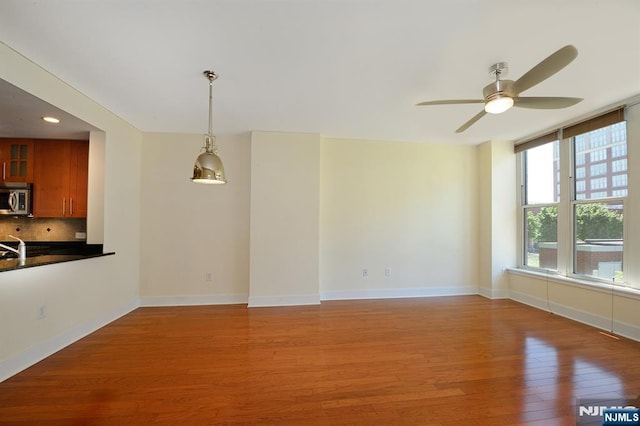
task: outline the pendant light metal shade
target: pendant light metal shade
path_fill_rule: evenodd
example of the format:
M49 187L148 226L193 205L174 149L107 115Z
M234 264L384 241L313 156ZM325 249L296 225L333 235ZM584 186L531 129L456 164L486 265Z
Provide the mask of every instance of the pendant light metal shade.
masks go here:
M226 183L224 168L222 162L216 153L212 150L208 150L205 148L205 152L201 153L196 159L194 165L192 181L197 183L214 184L222 184ZM213 146L205 142L205 147L208 145Z
M192 181L197 183L212 184L226 184L226 179L223 164L217 153L217 149L215 143L215 138L212 133L212 102L213 98L212 93L213 81L219 77L215 72L206 70L203 74L209 81L209 122L208 133L204 137L204 151L196 158L193 169Z

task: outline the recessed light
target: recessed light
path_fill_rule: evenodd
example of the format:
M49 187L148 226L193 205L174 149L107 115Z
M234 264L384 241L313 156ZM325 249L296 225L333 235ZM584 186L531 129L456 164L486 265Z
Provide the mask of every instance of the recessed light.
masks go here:
M54 117L50 116L45 116L41 118L48 123L58 124L60 121L60 120Z

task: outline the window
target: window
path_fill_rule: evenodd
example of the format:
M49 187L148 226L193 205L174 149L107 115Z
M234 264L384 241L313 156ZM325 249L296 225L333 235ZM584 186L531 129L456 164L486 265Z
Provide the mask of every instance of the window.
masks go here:
M626 157L627 153L627 150L626 141L625 139L625 143L612 146L611 148L611 152L612 152L611 156L615 158L618 157Z
M585 137L598 146L602 146L614 139L614 132L618 140L612 150L617 146L619 159L590 165L590 173L592 177L586 190L582 188L581 181L576 181L574 197L572 202L572 222L573 234L572 251L573 267L571 271L575 274L615 281L623 281L623 257L624 243L623 239L624 207L624 199L627 187L626 158L620 158L622 152L626 152L626 139L620 140L620 135L624 134L624 122L597 129L575 137L572 143L574 158L581 154L579 150L581 145L575 142L581 137ZM606 150L601 148L590 153L591 161L607 160ZM581 168L576 161L574 175ZM614 168L623 170L612 175ZM620 197L620 200L611 200L610 197Z
M584 275L619 281L623 280L623 266L622 262L623 246L623 201L614 201L616 202L580 203L575 204L573 218L575 225L574 256L574 273Z
M612 176L612 186L615 187L627 187L627 176L626 174L622 174L620 175L616 175Z
M624 159L612 161L612 172L616 172L627 171L627 160L625 157Z
M515 147L516 152L521 152L522 224L522 266L556 271L563 275L618 283L624 280L624 214L628 185L626 124L623 120L623 110L620 109L555 132L559 140L547 139L542 143L538 140L529 141Z
M604 177L603 178L599 178L591 179L590 184L590 189L593 190L603 189L607 187L607 179L608 178Z
M592 151L590 154L590 160L592 163L594 162L606 160L607 156L607 152L606 149L597 149L599 150Z
M607 164L605 163L599 163L601 164L597 164L591 165L590 170L590 175L593 176L603 175L607 173ZM578 176L578 171L576 168L576 176Z
M524 170L524 206L523 214L526 218L524 255L523 264L534 268L557 269L557 203L560 198L559 185L553 182L559 180L557 157L559 142L556 140L525 151L524 156L525 161Z

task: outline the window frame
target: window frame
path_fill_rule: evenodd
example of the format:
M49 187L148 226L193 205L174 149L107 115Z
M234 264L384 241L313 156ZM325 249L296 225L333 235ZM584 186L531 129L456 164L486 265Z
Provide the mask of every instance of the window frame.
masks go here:
M558 212L558 221L560 217L560 204L562 197L563 190L560 191L560 200L553 202L528 204L527 190L526 186L527 178L527 163L526 159L528 148L518 153L520 159L517 163L517 171L520 182L520 190L518 195L519 213L519 223L520 223L518 235L519 239L519 251L518 256L520 268L551 273L559 273L560 259L560 239L558 236L558 245L556 257L556 269L532 266L527 263L529 252L527 248L528 242L528 230L527 211L531 209L549 207L555 206ZM562 162L562 144L560 139L555 139L531 148L532 149L548 144L552 144L558 142L559 156L559 161ZM562 175L559 180L562 181ZM557 228L559 232L559 226Z
M563 163L562 158L560 160L560 166L562 169L564 163L568 167L570 175L569 180L570 185L569 189L568 212L567 223L570 229L569 252L567 255L568 262L565 268L565 273L567 277L582 280L586 280L617 285L626 285L626 280L621 280L609 279L587 274L582 274L577 272L577 222L575 219L575 211L578 205L620 203L624 212L627 206L626 204L627 196L612 196L584 198L578 198L577 193L577 184L578 180L574 177L577 173L578 167L583 167L583 164L577 164L576 158L577 154L577 144L576 139L581 135L576 135L563 139L559 142L569 147L569 161ZM627 239L627 215L623 213L623 246L622 255L623 275L624 277L624 266L626 263L627 251L624 243ZM613 176L613 162L618 161L623 158L611 155L609 159L611 163L611 170L607 173ZM624 159L628 160L626 155L628 140L628 135L623 149L625 153ZM591 131L601 131L605 128L614 125L610 124ZM600 174L595 177L591 177L588 179L604 179ZM613 191L615 188L612 181L612 185L606 185L605 188L609 187ZM581 178L586 183L586 178ZM562 192L560 201L562 204ZM588 189L592 190L595 188L591 187ZM592 160L589 164L593 165ZM614 158L620 159L615 161ZM612 140L614 132L612 132Z
M614 192L618 187L613 187L613 177L608 181L607 188L615 195L595 198L591 196L581 199L577 199L576 182L583 180L586 186L589 182L585 177L575 178L578 167L585 167L584 162L578 164L576 152L576 139L579 135L610 126L617 123L613 122L578 133L571 128L572 134L565 137L562 130L558 130L560 187L560 199L557 203L527 204L526 171L527 164L526 154L527 150L543 144L526 147L528 142L515 146L518 187L517 199L518 205L518 268L562 276L580 281L600 283L624 287L629 287L624 265L627 265L628 248L624 241L628 241L627 237L628 227L628 215L623 213L622 224L623 228L622 269L624 278L620 281L614 277L610 279L576 272L577 252L576 240L577 222L574 218L576 206L585 204L612 203L620 203L624 212L627 208L628 187L629 181L627 177L626 196L618 196ZM527 265L528 247L528 227L527 212L534 207L556 206L558 211L557 236L557 270ZM628 164L628 132L623 149L617 148L608 153L611 170L606 171L608 175L620 174L619 170L613 171L613 162L621 160L622 156L616 154L622 153ZM625 122L625 130L627 127L622 108L617 111L620 122ZM616 143L622 140L615 130L610 139ZM606 143L606 149L611 145ZM628 173L628 167L624 172ZM578 127L580 124L571 127Z

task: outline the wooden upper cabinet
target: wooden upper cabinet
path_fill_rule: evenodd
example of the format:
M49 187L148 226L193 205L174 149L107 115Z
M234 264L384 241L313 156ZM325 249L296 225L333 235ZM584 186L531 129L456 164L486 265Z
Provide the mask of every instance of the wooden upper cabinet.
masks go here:
M71 203L69 216L74 217L87 217L88 193L88 175L89 153L89 142L72 142L70 148L70 176L69 191Z
M81 218L87 216L88 161L89 143L85 141L47 140L36 140L34 146L34 167L33 212L35 217L74 217Z
M34 171L34 141L27 139L6 139L4 138L0 140L0 161L2 182L25 182L32 183L34 178L33 169Z

